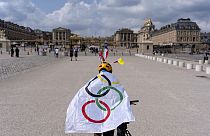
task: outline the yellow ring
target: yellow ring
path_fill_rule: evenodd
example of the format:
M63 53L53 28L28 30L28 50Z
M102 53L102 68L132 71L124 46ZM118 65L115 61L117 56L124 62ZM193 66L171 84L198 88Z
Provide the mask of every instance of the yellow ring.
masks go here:
M103 79L101 75L99 75L101 74L97 75L100 80L105 83L109 83L107 81ZM112 84L119 84L119 82L117 80L116 82L112 82Z

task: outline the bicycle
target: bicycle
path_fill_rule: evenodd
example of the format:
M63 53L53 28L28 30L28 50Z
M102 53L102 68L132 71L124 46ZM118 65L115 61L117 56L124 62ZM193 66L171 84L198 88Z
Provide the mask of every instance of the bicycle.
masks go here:
M117 128L117 136L132 136L128 129L127 128L127 124L128 126L129 122L124 122L126 123L123 123L119 126ZM132 100L134 101L130 101L130 105L136 105L137 102L139 102L139 100ZM108 133L104 135L113 135L114 134L114 130L110 130L112 131L106 132ZM97 133L99 134L94 134L94 136L102 136L102 134L101 134Z
M129 123L130 122L126 122L117 127L117 136L132 136L128 129L127 128L127 127ZM134 101L130 101L130 105L136 105L137 102L139 102L139 100L132 100Z

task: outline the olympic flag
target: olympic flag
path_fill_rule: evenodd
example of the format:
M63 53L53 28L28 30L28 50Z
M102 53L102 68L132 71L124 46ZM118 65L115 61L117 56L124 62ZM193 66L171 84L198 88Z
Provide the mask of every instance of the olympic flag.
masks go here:
M65 125L65 133L102 133L111 130L115 129L124 122L134 121L135 119L132 113L128 96L126 92L115 77L109 72L102 71L99 75L89 81L86 85L82 87L74 97L69 106L67 110L66 120Z

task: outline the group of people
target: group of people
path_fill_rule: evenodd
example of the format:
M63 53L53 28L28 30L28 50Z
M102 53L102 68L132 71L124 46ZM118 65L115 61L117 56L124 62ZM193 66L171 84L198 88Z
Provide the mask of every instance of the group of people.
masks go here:
M11 51L11 57L14 57L14 53L15 53L15 56L18 57L19 57L19 53L20 51L18 47L15 48L15 50L12 46Z
M75 56L75 60L77 61L78 53L78 49L77 48L73 49L71 46L70 51L70 57L72 62L73 56Z
M73 48L71 47L69 51L70 51L70 54L69 54L72 62L73 59L73 55L75 57L75 61L77 61L78 53L78 48ZM57 48L55 48L55 55L57 59L59 55L59 49Z

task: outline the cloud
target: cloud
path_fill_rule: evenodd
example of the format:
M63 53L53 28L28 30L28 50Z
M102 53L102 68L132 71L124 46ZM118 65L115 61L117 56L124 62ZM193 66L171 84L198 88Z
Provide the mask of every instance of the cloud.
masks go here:
M44 13L40 10L32 3L30 1L24 0L12 0L8 2L7 0L3 1L0 2L0 18L4 20L9 21L20 24L20 25L31 26L31 27L35 26L40 23L40 19L41 21L44 17Z
M104 0L102 3L105 5L113 7L128 7L137 5L141 3L141 0Z
M157 28L158 28L164 25L176 22L180 18L191 18L192 21L196 21L203 31L210 31L210 8L209 10L210 0L192 0L188 1L178 0L115 0L68 0L63 7L50 13L45 13L35 5L29 0L0 0L0 18L3 19L34 28L38 28L51 31L52 29L60 26L70 28L74 32L83 35L98 35L109 36L113 34L117 30L121 28L130 28L134 30L138 30L142 27L143 23L146 18L152 18Z

